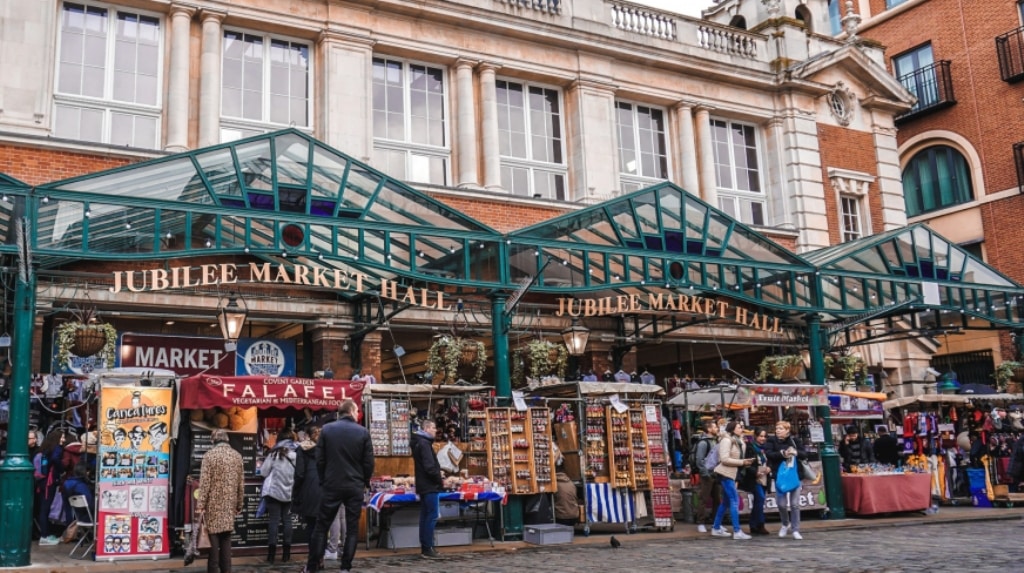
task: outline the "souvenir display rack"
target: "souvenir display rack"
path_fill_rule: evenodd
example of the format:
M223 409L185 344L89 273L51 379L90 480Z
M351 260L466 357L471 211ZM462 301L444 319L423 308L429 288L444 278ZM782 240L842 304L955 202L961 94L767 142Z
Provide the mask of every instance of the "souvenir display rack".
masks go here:
M633 474L632 445L630 437L629 411L620 412L611 406L605 406L606 413L607 433L609 437L608 454L611 483L614 487L623 488L630 488L634 487Z
M668 453L665 449L665 444L662 438L661 419L657 405L653 404L644 404L644 410L649 458L649 463L652 468L663 465L668 465Z
M408 400L390 399L374 399L370 402L368 427L375 456L407 456L411 455L410 439L411 435L409 422L410 418L410 404ZM384 403L384 416L375 415L374 404Z
M555 466L551 448L552 438L550 412L549 408L530 408L529 413L532 438L535 478L535 489L540 492L551 492L557 488L554 482Z
M488 456L488 476L493 482L506 488L509 493L519 495L554 491L556 487L554 480L554 461L551 454L552 441L549 408L532 408L524 412L508 408L486 408L486 449Z
M634 488L638 490L651 490L651 467L649 453L649 445L647 427L645 420L645 409L640 407L634 407L629 410L630 459L632 463L631 472L631 478ZM655 435L660 439L660 423Z
M466 430L465 434L466 446L462 449L466 459L466 468L470 475L488 475L488 450L487 435L488 431L486 405L491 402L490 396L483 394L470 394L467 398L468 408L466 412Z
M586 469L585 473L587 480L597 483L607 483L610 478L608 459L608 445L606 437L606 426L607 422L606 409L599 398L589 398L586 403L585 411L586 415L585 422L586 437L585 448Z

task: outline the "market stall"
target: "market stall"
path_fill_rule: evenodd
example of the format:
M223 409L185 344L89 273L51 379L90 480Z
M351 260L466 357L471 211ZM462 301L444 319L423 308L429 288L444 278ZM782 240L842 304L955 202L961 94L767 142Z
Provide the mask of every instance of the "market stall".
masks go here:
M174 468L174 493L173 503L179 525L191 524L194 498L203 454L212 447L211 432L218 428L227 430L232 447L242 455L246 480L244 509L236 519L234 545L243 550L268 546L267 516L256 517L262 481L258 473L265 452L271 447L277 431L287 425L296 425L297 429L332 416L344 399L350 398L360 405L366 385L362 382L286 377L197 375L181 380L178 396L178 410L175 420L176 441L172 461ZM293 515L293 545L303 545L308 539L305 522Z
M584 533L588 535L592 523L623 523L630 530L637 529L641 518L651 517L654 528L665 529L673 527L668 452L664 437L661 396L665 391L658 386L629 383L599 382L580 382L541 386L531 390L527 400L546 403L558 412L572 412L571 417L556 415L555 439L565 458L565 473L575 482L582 500Z
M493 544L494 537L491 522L501 515L501 507L511 490L510 484L495 476L495 468L508 470L508 464L492 464L489 430L494 411L508 411L494 407L493 388L485 386L439 385L374 384L367 387L363 396L364 420L369 430L376 460L375 473L367 506L367 545L375 538L380 546L394 549L419 546L418 535L419 498L413 489L415 469L410 446L411 435L422 419L431 418L437 423L437 456L447 474L446 487L449 491L440 496L441 517L436 532L436 546L469 545L479 531L484 531ZM543 488L551 473L541 471L543 460L536 460L536 471L529 476ZM546 421L548 413L535 413ZM526 478L520 478L522 484L528 483Z

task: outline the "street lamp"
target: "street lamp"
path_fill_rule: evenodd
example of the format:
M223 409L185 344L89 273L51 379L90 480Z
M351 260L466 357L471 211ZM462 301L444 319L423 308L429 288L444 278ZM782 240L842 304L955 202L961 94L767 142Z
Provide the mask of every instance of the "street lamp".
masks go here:
M244 306L239 306L236 297L230 297L227 304L219 309L219 323L223 337L226 340L230 343L234 343L240 336L249 310Z
M570 326L560 333L566 346L569 355L574 356L583 356L590 334L590 330L579 323L577 318L573 318Z

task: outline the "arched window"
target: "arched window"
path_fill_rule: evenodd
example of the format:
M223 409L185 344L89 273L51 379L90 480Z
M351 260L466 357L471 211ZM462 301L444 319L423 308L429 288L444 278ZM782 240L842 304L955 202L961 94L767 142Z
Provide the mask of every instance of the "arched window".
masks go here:
M840 10L840 0L829 0L828 5L828 13L831 32L833 36L838 35L842 30L842 25L841 20L842 16Z
M746 30L746 21L744 17L740 15L735 15L731 20L729 25L733 27Z
M903 184L907 215L912 216L972 201L973 195L969 165L963 155L954 148L943 145L937 145L925 149L915 154L903 171Z
M795 8L795 18L803 23L809 32L813 32L811 12L806 5L801 4Z

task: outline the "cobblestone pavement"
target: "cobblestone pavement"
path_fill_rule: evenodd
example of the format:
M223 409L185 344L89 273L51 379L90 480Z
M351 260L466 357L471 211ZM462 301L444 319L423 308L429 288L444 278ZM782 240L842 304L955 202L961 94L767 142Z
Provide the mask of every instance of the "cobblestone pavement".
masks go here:
M607 545L553 546L494 552L453 554L442 560L430 561L409 555L360 559L357 553L354 571L421 573L508 573L596 571L643 573L699 571L768 573L801 571L846 573L959 572L968 571L972 573L1024 571L1024 550L1019 542L1024 530L1018 521L995 521L888 527L843 531L806 531L802 541L778 538L775 534L746 541L716 538L634 541L627 535L617 535L623 546L615 550ZM299 573L303 563L294 563L287 566L234 566L235 573ZM337 573L338 562L327 561L326 573Z

